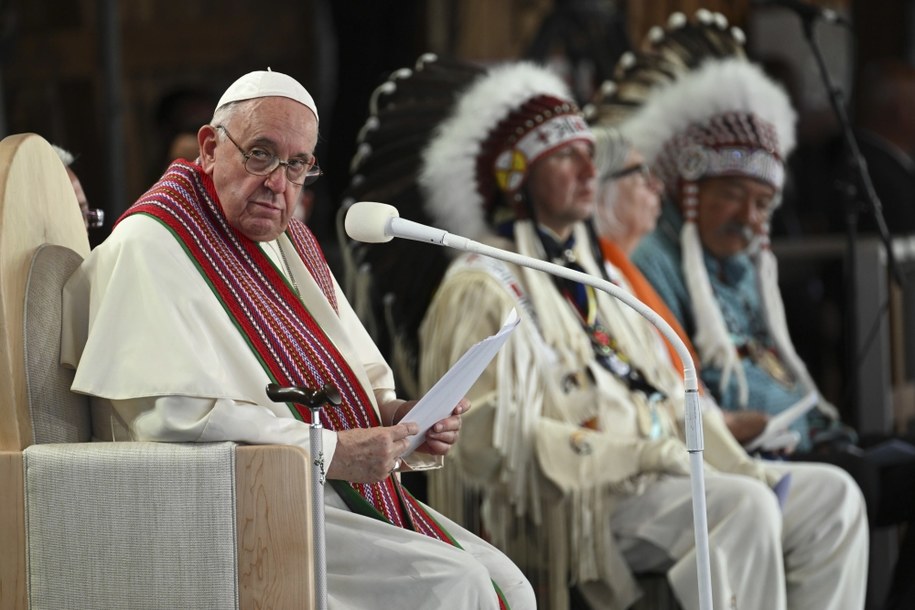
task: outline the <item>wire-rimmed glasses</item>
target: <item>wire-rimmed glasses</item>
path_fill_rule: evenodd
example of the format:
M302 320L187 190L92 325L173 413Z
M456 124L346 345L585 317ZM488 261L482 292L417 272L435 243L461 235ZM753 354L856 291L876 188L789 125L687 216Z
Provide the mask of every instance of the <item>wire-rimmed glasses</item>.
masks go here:
M251 175L268 176L280 166L284 167L287 179L293 184L302 185L309 185L316 181L323 173L313 155L309 158L294 158L284 161L268 150L260 147L254 147L246 151L236 142L224 126L216 124L215 129L221 129L232 143L244 157L244 167Z
M640 174L647 184L651 184L654 178L654 175L649 164L643 162L626 167L607 175L605 179L608 180L618 180L634 174Z

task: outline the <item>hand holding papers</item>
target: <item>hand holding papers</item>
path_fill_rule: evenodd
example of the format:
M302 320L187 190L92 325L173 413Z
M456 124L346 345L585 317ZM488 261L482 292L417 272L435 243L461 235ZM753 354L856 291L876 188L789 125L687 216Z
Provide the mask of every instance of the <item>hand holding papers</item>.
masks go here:
M775 447L785 440L789 433L788 426L797 419L804 415L820 401L819 393L813 390L797 402L777 415L770 418L765 429L761 434L745 445L746 449L751 452L758 449L769 450L774 450L781 447Z
M401 457L407 456L424 442L427 431L437 422L449 416L457 403L463 398L519 323L520 319L514 308L507 317L501 329L495 334L479 342L470 348L455 364L402 419L400 423L415 422L419 427L419 433L412 437L409 445Z

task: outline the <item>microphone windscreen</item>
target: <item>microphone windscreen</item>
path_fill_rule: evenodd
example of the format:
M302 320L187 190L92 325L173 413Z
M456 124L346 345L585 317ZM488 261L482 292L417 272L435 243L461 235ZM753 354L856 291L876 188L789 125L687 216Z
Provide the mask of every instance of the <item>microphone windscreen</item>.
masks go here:
M361 201L353 204L347 212L344 223L346 233L351 238L359 242L374 243L383 243L391 240L393 236L386 233L390 219L399 217L399 212L394 206L376 202Z

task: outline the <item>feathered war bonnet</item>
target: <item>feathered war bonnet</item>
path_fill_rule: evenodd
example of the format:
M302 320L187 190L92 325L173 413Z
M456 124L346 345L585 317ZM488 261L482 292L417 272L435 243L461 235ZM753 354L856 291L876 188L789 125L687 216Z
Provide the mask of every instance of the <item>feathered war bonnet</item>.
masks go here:
M592 140L591 134L563 81L548 71L531 63L513 63L486 69L470 63L424 54L413 67L397 70L373 92L369 104L369 116L357 137L357 151L350 165L351 179L338 220L342 243L347 243L342 233L342 219L349 204L359 200L382 201L396 205L402 217L477 239L490 231L486 221L513 200L523 186L531 162L574 139ZM400 387L407 387L409 395L416 396L414 373L418 341L416 331L449 262L447 251L407 240L396 240L384 245L353 244L341 250L347 279L347 292L358 313L394 366ZM372 281L373 276L383 277L384 281Z
M656 91L626 125L627 134L646 157L651 159L669 194L677 198L688 217L692 209L688 186L703 178L732 175L749 177L770 184L779 192L784 184L784 160L794 146L795 114L784 91L767 77L759 67L742 58L710 59L699 67Z
M425 210L441 228L476 239L488 233L487 223L504 214L522 218L524 211L518 203L530 166L539 158L575 140L593 141L593 136L565 84L556 75L532 63L520 62L494 67L471 84L458 98L451 114L437 129L422 154L422 165L418 179L424 198Z
M672 14L666 29L652 28L642 52L622 57L609 97L617 100L607 105L625 109L627 116L623 128L635 148L644 154L664 184L667 194L678 202L684 221L680 236L684 277L690 294L696 326L694 341L703 362L722 369L721 390L727 388L733 374L738 384L740 403L746 407L748 396L746 382L736 349L713 294L707 273L697 226L699 181L710 177L743 176L774 186L778 203L785 178L785 159L795 145L795 113L785 92L744 56L742 31L729 27L723 16L700 10L692 23L679 13ZM800 380L812 389L814 385L790 340L777 281L777 266L769 248L768 222L753 247L766 321L779 353Z

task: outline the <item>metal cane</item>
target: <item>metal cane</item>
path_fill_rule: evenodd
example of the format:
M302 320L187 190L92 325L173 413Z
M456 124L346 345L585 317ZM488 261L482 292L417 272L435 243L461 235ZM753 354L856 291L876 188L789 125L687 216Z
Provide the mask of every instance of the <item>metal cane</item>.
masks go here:
M324 500L324 485L326 476L323 452L322 427L320 419L320 410L325 403L338 407L341 403L341 398L337 389L330 384L326 384L319 390L313 390L304 386L280 386L271 383L266 386L267 397L276 402L291 402L306 406L311 411L311 422L309 426L309 437L312 462L312 479L311 484L312 496L313 554L315 566L315 599L318 610L326 610L327 606L325 523Z

